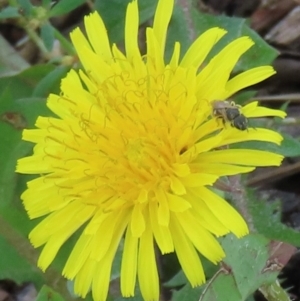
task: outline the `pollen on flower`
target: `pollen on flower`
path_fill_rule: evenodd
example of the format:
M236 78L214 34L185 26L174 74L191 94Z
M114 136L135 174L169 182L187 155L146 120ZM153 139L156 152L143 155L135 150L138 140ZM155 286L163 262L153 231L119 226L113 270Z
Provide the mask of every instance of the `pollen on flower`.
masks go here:
M175 252L184 272L193 287L201 284L206 280L198 252L216 264L226 255L216 238L231 232L238 237L248 234L248 227L240 214L222 198L209 189L221 177L250 172L258 166L280 165L282 158L279 154L251 149L237 149L224 147L239 142L255 140L279 144L282 139L281 135L268 129L250 127L244 132L233 126L226 126L214 116L212 102L217 99L223 101L233 94L274 74L273 67L263 66L251 69L230 79L230 74L240 56L252 46L253 42L247 37L241 37L231 42L204 66L203 62L212 48L226 33L222 28L212 28L202 34L190 47L180 60L180 43L175 43L173 54L169 63L164 61L166 35L173 8L173 0L159 0L154 20L154 26L146 29L147 51L145 57L140 54L137 39L139 19L137 1L130 2L127 9L125 31L125 53L121 52L115 44L111 47L103 21L97 12L85 17L86 38L79 28L71 33L71 38L84 69L78 72L72 69L62 81L60 95L50 95L46 104L58 117L38 117L36 124L37 129L24 130L22 138L35 144L33 155L18 160L17 172L40 175L28 183L28 188L21 196L30 218L46 216L30 233L30 240L35 247L44 246L38 264L44 270L49 266L66 240L82 226L84 228L63 269L63 275L74 282L76 293L84 297L91 288L95 301L104 301L107 297L112 263L120 243L124 240L121 270L121 291L123 296L133 296L137 278L144 300L149 301L159 300L159 280L155 257L155 244L162 254ZM245 118L268 116L285 117L284 111L266 109L255 102L238 109Z

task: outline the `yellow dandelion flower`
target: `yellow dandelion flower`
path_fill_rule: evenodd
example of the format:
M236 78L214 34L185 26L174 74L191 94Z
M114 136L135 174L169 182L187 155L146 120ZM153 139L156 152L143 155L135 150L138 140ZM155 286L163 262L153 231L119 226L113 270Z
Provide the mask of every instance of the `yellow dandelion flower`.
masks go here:
M143 57L138 49L138 8L137 1L130 2L127 9L125 31L125 55L113 44L111 48L103 21L97 13L93 13L85 18L86 38L78 28L71 33L71 38L84 69L78 72L73 70L61 81L61 95L49 95L47 105L58 117L39 117L36 122L37 129L23 131L23 139L35 143L34 155L18 160L17 172L28 174L40 174L38 178L28 182L28 188L21 197L31 219L47 215L30 233L30 239L35 248L44 245L38 264L44 271L50 264L60 248L77 229L84 225L83 231L65 265L62 275L74 280L76 293L84 297L91 288L95 301L106 300L109 285L112 263L120 242L124 238L121 272L121 291L124 297L133 296L137 278L144 300L159 300L159 283L155 255L155 242L162 254L175 252L184 271L192 286L201 285L206 280L198 252L215 264L225 257L216 237L232 232L239 238L249 232L244 219L228 203L208 188L220 177L250 172L257 166L278 166L281 162L282 156L270 152L246 149L223 148L233 143L252 140L268 141L279 144L283 138L277 133L267 129L249 127L246 132L227 125L213 115L212 101L226 99L241 89L261 81L275 73L271 66L265 66L254 68L230 79L230 73L241 55L254 44L249 37L242 37L231 42L203 67L203 62L212 48L226 33L222 28L213 28L207 31L196 40L180 60L180 43L175 44L170 62L164 62L166 35L173 8L173 0L160 0L156 11L153 27L146 28L147 52ZM284 112L260 107L256 101L240 109L240 113L247 117L274 116L284 117Z

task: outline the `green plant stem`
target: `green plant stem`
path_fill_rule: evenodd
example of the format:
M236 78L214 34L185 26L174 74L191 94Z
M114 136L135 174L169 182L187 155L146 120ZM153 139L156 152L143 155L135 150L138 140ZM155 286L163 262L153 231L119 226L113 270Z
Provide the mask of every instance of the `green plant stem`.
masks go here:
M36 32L36 31L31 28L22 22L24 22L24 20L21 20L20 24L23 24L23 28L26 32L30 38L37 46L43 54L46 59L50 59L51 56L49 52L45 46L42 40ZM28 22L26 19L25 22Z
M232 188L233 187L231 194L231 198L234 204L246 221L248 225L250 232L255 232L255 229L252 217L250 212L249 211L246 193L245 191L245 187L241 184L241 177L242 176L238 175L237 176L233 176L229 177L229 181Z
M6 221L0 216L0 226L1 236L5 238L6 241L14 247L17 252L30 263L32 267L35 267L39 256L38 252L32 247L27 238L23 236L18 232ZM70 294L67 289L66 281L61 275L61 274L54 269L50 267L43 275L44 277L45 283L56 291L67 301L73 301L75 300Z
M54 34L55 38L59 41L61 45L66 52L71 55L76 55L76 52L73 46L56 28L54 28Z
M46 59L50 59L51 57L50 53L49 52L45 46L42 40L33 28L32 29L30 25L28 25L30 21L25 17L24 16L20 16L17 21L20 26L21 27L25 30L30 39L34 42L43 54ZM15 0L9 0L9 5L13 7L19 8L19 5L17 1Z

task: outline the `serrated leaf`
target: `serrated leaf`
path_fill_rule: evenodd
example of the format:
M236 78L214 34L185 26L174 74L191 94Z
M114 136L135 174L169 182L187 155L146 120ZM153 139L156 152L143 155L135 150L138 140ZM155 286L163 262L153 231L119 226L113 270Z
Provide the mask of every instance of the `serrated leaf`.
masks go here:
M255 43L255 45L243 55L235 67L235 71L238 72L250 69L251 68L264 65L269 65L275 59L278 54L278 52L264 41L254 30L250 29L245 19L235 17L219 16L215 16L202 13L195 9L192 14L193 18L194 25L197 32L202 33L208 29L214 27L220 27L225 29L229 32L219 41L210 54L208 60L221 50L227 44L237 38L243 36L249 36Z
M48 22L44 24L43 24L40 29L41 29L41 37L45 46L49 52L50 51L53 49L54 37L54 29L50 23Z
M271 269L267 269L270 256L269 251L269 240L258 234L251 234L239 239L232 235L228 235L220 239L221 244L225 252L226 256L223 261L226 264L203 286L192 290L189 284L182 289L175 293L172 300L175 301L243 301L262 285L273 283L278 275L278 271L274 271Z
M8 6L8 7L3 8L0 13L0 20L1 20L9 18L16 18L20 16L19 11L19 9L15 7Z
M51 288L47 286L43 286L38 295L35 301L63 301L65 300L61 295L56 292Z
M109 35L111 43L118 43L124 39L124 30L126 10L128 4L131 0L95 0L95 8L99 13L103 19ZM157 0L150 1L148 0L138 0L139 12L139 18L140 24L143 23L153 17L157 1Z
M75 9L81 5L85 4L85 0L60 0L54 5L50 11L50 17L64 15L62 14L66 14Z
M268 260L270 256L268 246L269 241L262 236L257 234L252 234L240 239L237 238L233 235L228 235L220 240L225 252L226 256L224 259L225 267L218 272L208 283L199 300L204 301L243 301L262 285L274 282L279 272L265 269L268 265Z
M232 235L228 235L221 239L221 244L224 249L226 256L224 260L225 264L228 266L234 277L237 288L242 297L241 301L244 300L263 284L268 284L274 282L278 276L278 271L275 271L264 269L268 264L268 260L270 256L268 246L269 240L258 234L251 234L239 239Z
M281 223L280 206L280 202L266 202L262 200L257 200L253 193L251 193L249 189L248 194L249 201L249 208L251 212L252 217L255 229L261 234L270 239L284 242L300 247L300 232L288 227Z

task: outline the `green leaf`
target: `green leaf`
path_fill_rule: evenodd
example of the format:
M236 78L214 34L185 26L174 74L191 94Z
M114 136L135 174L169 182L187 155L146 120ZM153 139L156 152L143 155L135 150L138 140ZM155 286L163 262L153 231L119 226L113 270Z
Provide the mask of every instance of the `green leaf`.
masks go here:
M300 144L299 140L296 139L289 135L285 133L281 133L284 138L281 145L277 148L279 148L278 154L279 153L286 157L296 157L300 156Z
M23 254L16 251L14 247L10 244L0 235L0 248L2 256L0 256L0 279L12 279L18 283L29 282L33 282L36 287L41 287L44 281L43 278L43 274L38 268L33 266L25 259Z
M48 65L36 65L33 67L29 68L22 72L16 75L9 77L0 78L0 91L9 91L12 100L16 100L17 99L31 97L33 91L38 83L48 74L56 68L52 65ZM0 99L0 103L1 102L6 100Z
M51 93L59 93L59 90L61 79L66 75L70 68L65 66L61 66L56 68L44 77L36 86L32 94L33 97L46 97Z
M111 43L117 43L124 40L124 32L126 9L128 4L131 0L95 0L95 8L99 13L103 19L106 26ZM153 1L145 0L138 0L139 10L139 20L141 24L153 17L157 1L157 0Z
M174 293L172 300L177 301L243 301L262 285L273 283L279 273L271 269L267 269L268 265L268 260L270 256L268 245L269 241L261 235L255 234L250 234L240 240L233 235L228 235L220 240L225 252L226 256L224 260L225 267L220 269L204 286L194 289L187 285L178 292Z
M134 297L131 297L127 298L129 297L123 298L125 297L119 297L115 299L111 299L109 300L120 301L144 301L144 298L140 295L142 294L138 294L137 296L136 292Z
M272 143L260 141L250 141L234 144L234 148L241 149L253 149L267 151L272 152L283 155L285 157L298 157L300 154L300 142L296 139L284 133L281 133L284 139L283 140L281 144L282 145L279 145Z
M119 278L120 276L121 266L123 251L123 243L120 243L120 244L114 258L112 266L111 275L110 279L111 281Z
M54 37L54 29L50 23L48 22L44 24L43 24L40 29L41 29L41 37L43 41L45 46L46 46L47 50L51 51L53 49Z
M264 286L260 287L260 291L264 296L266 300L271 301L289 301L293 300L291 299L289 294L286 290L282 288L279 282L280 281L277 281L271 284L272 285Z
M13 246L18 254L22 254L33 268L27 268L27 271L36 272L36 263L39 251L33 250L27 238L28 234L43 218L30 220L27 215L23 206L20 196L26 188L26 183L38 175L24 175L15 173L16 162L18 158L29 155L32 151L33 144L21 140L22 132L23 127L33 128L38 115L49 116L53 116L53 113L46 107L44 98L27 98L15 99L12 95L11 87L9 86L0 93L0 117L1 115L0 128L1 149L0 156L0 233L4 238L10 242L14 239ZM59 290L67 295L65 281L61 276L61 270L74 245L81 231L77 231L64 245L59 252L50 268L50 273L46 273L44 282L52 284L59 283ZM28 89L28 94L31 94L33 85L38 81L36 77L37 73L30 70L20 83L25 85L29 84ZM47 68L42 68L40 70L42 75ZM15 79L20 77L12 77Z
M204 288L204 286L192 288L190 284L186 284L183 288L177 291L174 291L171 301L198 301L201 294ZM231 301L233 301L232 299Z
M203 292L199 300L204 301L242 301L244 300L240 294L237 288L234 276L224 272L216 275L216 276L210 284L211 285L207 285L207 290Z
M279 202L274 202L270 203L263 200L258 200L252 192L249 189L247 195L249 199L249 207L252 217L255 229L261 234L270 239L284 242L300 247L300 232L288 227L281 223L281 208Z
M238 72L249 69L255 67L265 65L269 65L275 59L278 54L276 50L267 44L254 30L250 29L245 19L235 17L219 16L215 16L202 13L195 9L194 9L192 14L193 18L194 25L198 33L202 33L210 28L215 27L220 27L226 29L228 32L213 49L213 50L209 55L209 59L213 57L217 53L226 45L230 42L239 37L244 36L249 36L255 43L241 58L235 67L235 71Z
M117 301L145 301L141 294L140 290L138 286L138 284L135 288L134 297L125 298L123 297L112 298L112 296L109 296L108 300L106 301L114 301L112 300Z
M121 297L119 297L115 299L111 298L108 300L106 301L113 301L111 300L118 301L143 301L145 300L142 296L141 294L137 296L136 293L134 297L125 298Z
M42 0L42 6L46 8L48 8L50 6L51 2L51 0Z
M175 6L169 26L168 31L165 52L165 59L167 63L171 58L172 53L173 54L174 46L175 42L179 41L181 45L180 52L181 56L186 52L191 43L191 41L189 37L189 32L188 23L183 21L185 17L184 16L184 12L182 7L180 6Z
M59 0L56 5L54 5L50 11L50 17L57 16L61 15L66 14L71 11L75 9L81 5L85 3L85 0Z
M33 11L33 6L30 1L31 0L17 0L18 3L20 8L22 9L23 13L27 16L31 16L31 15Z
M244 300L253 293L262 285L274 282L279 272L269 269L265 269L268 265L268 260L270 256L268 245L269 241L261 235L255 234L250 234L241 239L236 238L234 235L228 235L220 240L226 255L224 260L225 268L221 269L208 283L200 299L202 301L226 301L240 301Z
M10 6L3 8L0 13L0 21L1 19L4 20L2 19L12 18L16 18L20 16L19 11L20 10L16 7L13 7Z
M20 200L20 196L26 188L26 183L37 176L29 175L16 174L15 170L17 159L29 155L32 151L33 144L25 141L21 140L22 131L13 124L1 121L0 124L0 138L3 143L0 154L0 207L0 216L12 226L17 231L26 237L30 231L41 219L30 220L27 215ZM33 128L36 120L39 115L46 116L53 116L53 114L46 106L46 102L44 98L29 98L14 100L3 93L0 97L2 101L0 104L0 115L5 116L4 114L11 113L17 114L25 123L27 128ZM59 253L53 264L59 271L70 253L75 242L78 238L79 232L72 236Z
M274 282L279 272L268 269L268 260L270 256L268 244L269 240L258 234L250 234L241 239L236 238L234 235L228 235L220 240L226 255L223 261L226 264L204 285L193 290L189 284L185 286L179 291L175 293L172 299L174 301L243 301L262 285L267 285Z
M63 301L65 300L61 295L56 292L51 288L47 286L43 286L38 295L35 301Z
M165 287L176 287L184 285L188 283L188 281L183 271L181 270L174 275L170 280L165 283L164 284ZM218 268L215 264L211 263L209 260L204 257L200 255L199 254L201 261L202 265L205 272L206 277L209 278L213 277L213 275L217 272ZM173 262L172 267L175 265L176 268L176 266ZM163 273L166 274L166 272Z
M70 55L75 56L77 55L75 50L71 42L61 34L61 32L55 28L54 29L54 35L56 39L60 42L60 45L64 51Z
M8 90L5 90L0 96L0 117L1 115L0 130L1 149L0 156L0 210L0 215L17 229L26 236L32 227L32 223L28 219L25 211L18 197L16 199L14 194L20 195L20 191L17 189L24 189L25 183L20 185L19 179L15 173L15 168L17 159L26 155L32 150L32 144L21 140L22 128L27 127L33 127L36 119L39 114L50 115L50 111L46 108L44 99L37 98L21 99L14 101L10 96ZM28 180L29 176L25 178Z
M221 244L224 249L226 256L224 260L225 264L228 266L234 277L236 287L244 300L262 285L265 284L269 284L275 281L279 271L273 271L270 269L265 269L268 265L268 260L270 256L268 246L269 240L258 234L251 234L239 239L232 235L228 235L221 239Z
M18 177L15 173L16 162L18 158L27 155L33 146L29 143L21 140L22 133L21 129L25 126L30 124L33 125L34 121L30 115L35 112L34 106L30 106L30 102L19 102L13 101L9 92L6 89L0 96L0 117L1 115L0 130L1 147L0 158L0 211L0 216L16 229L24 236L27 236L32 226L22 205L18 197L15 200L15 189L23 187L18 181ZM26 112L20 108L20 104L24 106L25 104Z
M167 282L163 285L166 287L176 287L181 286L187 284L188 281L183 271L181 269L178 273Z
M251 90L244 90L240 92L239 92L233 96L233 99L236 104L240 104L241 105L247 101L252 98L256 95L257 91Z

